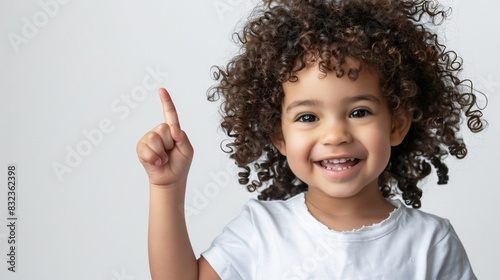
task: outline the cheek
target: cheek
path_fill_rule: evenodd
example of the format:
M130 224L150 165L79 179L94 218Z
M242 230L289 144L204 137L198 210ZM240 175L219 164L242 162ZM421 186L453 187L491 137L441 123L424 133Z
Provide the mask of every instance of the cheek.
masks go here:
M298 171L305 170L304 166L310 162L311 154L314 144L309 138L299 134L295 134L293 135L285 135L286 139L286 144L287 160L290 167L295 174L297 170Z
M375 157L373 157L381 167L385 168L385 167L389 161L391 152L391 147L390 136L388 133L384 134L379 131L378 134L371 134L368 139L372 140L365 143L369 151L373 152Z
M287 152L288 156L290 156L295 159L302 159L308 155L310 151L310 146L311 146L307 138L303 137L299 135L295 135L287 138Z

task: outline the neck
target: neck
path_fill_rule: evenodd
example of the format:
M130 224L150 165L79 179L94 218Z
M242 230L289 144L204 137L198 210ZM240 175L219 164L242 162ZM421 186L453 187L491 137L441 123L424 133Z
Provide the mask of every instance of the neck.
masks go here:
M377 186L373 187L367 187L355 196L344 198L332 197L311 188L306 194L305 199L310 213L318 220L331 229L342 231L347 230L351 230L375 224L385 220L394 209L394 206L387 201L382 195Z

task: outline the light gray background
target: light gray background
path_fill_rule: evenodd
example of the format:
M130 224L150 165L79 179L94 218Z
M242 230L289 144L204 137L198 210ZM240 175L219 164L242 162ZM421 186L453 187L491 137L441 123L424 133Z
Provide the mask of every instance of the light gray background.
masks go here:
M41 1L1 1L0 6L0 183L0 279L149 279L147 253L148 180L135 154L135 146L140 137L163 120L160 103L154 87L163 86L169 89L177 106L183 128L188 134L195 149L195 158L191 169L187 202L189 209L188 227L196 254L202 253L227 222L238 214L243 203L253 196L238 185L226 155L220 151L219 145L224 136L218 127L217 105L206 101L205 91L213 82L210 77L210 66L224 64L236 51L230 35L252 4L241 0L176 1ZM465 61L465 75L476 81L477 88L488 94L489 106L485 112L490 124L486 131L478 135L464 134L471 154L464 161L449 160L451 183L437 187L435 176L431 176L424 187L423 209L450 219L468 252L473 267L479 279L496 279L500 257L499 188L497 183L500 127L499 119L500 59L497 16L500 4L494 0L472 1L444 1L455 9L451 19L444 27L448 47L458 51ZM7 166L10 162L18 165L17 273L7 272ZM53 168L54 164L67 165L69 170L58 178ZM78 162L69 151L79 149L86 154ZM17 35L25 38L18 46L10 41ZM86 139L84 131L95 135L94 145ZM106 131L99 138L95 132L101 125ZM145 86L151 88L141 95L140 89ZM48 9L44 3L58 3ZM73 167L68 166L67 157L72 161ZM153 77L151 71L161 72Z

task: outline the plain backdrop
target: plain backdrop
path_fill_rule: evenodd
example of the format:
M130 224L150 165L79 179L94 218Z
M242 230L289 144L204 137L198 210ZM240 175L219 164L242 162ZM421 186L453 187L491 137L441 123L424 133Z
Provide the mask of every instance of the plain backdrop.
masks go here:
M177 107L182 127L188 134L195 149L195 156L190 173L187 197L188 225L195 253L199 255L221 231L224 225L238 214L244 202L254 196L237 183L232 164L220 148L220 142L225 138L218 126L219 118L217 104L206 101L206 90L215 82L211 79L210 66L225 64L236 51L230 36L253 5L249 0L163 1L85 1L1 1L0 4L0 237L0 279L44 280L91 279L116 280L127 279L150 279L147 252L148 179L134 152L139 137L164 120L156 88L169 88ZM472 265L479 279L497 279L500 256L499 187L498 183L500 150L498 143L500 132L500 59L497 16L500 4L492 0L472 1L456 0L443 2L453 8L452 16L441 28L448 48L457 51L464 60L464 76L472 79L478 89L486 93L489 103L484 115L489 121L489 127L479 135L464 134L470 155L463 161L449 159L450 179L449 185L437 186L434 174L424 184L423 210L450 219L467 250ZM10 163L17 165L16 228L16 273L8 271L9 237L7 202L7 167Z

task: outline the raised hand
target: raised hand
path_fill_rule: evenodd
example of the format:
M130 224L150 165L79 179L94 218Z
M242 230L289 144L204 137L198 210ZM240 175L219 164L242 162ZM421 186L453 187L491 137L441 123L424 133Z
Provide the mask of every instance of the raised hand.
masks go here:
M194 152L189 140L185 132L181 130L176 109L169 94L164 88L160 88L159 93L163 108L165 122L157 126L142 137L137 144L137 153L140 161L143 165L149 178L150 184L163 188L176 187L185 185L188 173Z

